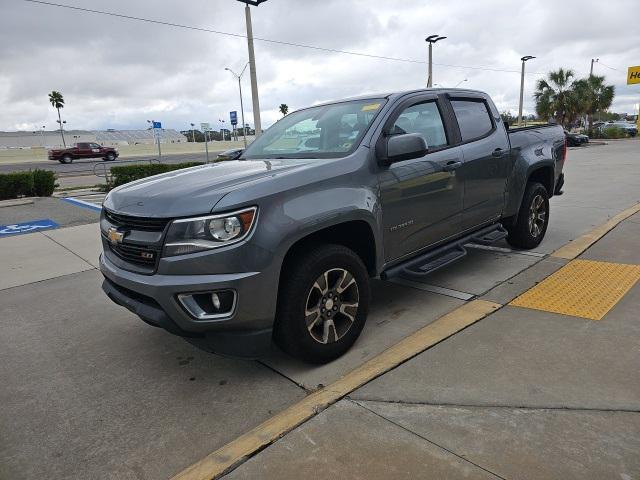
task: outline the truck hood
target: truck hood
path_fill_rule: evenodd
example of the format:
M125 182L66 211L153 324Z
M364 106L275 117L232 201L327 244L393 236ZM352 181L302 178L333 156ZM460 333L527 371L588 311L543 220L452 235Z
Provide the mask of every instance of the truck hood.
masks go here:
M238 160L198 166L149 177L123 185L111 191L104 201L104 208L126 215L150 217L184 217L209 213L225 195L247 183L291 173L311 164L313 160L288 160L284 163L280 160Z

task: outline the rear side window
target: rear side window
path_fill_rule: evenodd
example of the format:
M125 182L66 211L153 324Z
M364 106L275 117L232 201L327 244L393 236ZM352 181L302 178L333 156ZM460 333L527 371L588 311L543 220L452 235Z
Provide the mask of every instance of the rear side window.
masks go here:
M487 134L493 129L493 125L490 114L484 101L462 100L450 100L458 122L463 143L483 136Z

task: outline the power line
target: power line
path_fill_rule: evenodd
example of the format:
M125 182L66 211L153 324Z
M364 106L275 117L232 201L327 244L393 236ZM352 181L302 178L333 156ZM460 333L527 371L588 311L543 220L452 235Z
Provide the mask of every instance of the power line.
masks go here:
M613 67L611 67L598 60L598 64L615 71L621 72L622 71Z
M69 5L50 2L42 0L23 0L26 2L62 8L84 12L97 14L142 22L209 33L238 38L247 38L247 35L221 31L207 28L151 19L129 15L86 8ZM258 37L254 37L255 41L302 48L369 58L409 63L422 64L426 64L426 61L413 59L394 57L321 47L312 45L289 42ZM512 70L481 66L472 66L448 64L437 63L433 62L434 65L456 68L486 71L513 73L520 73L520 70ZM529 72L526 74L535 75L544 75L543 73L537 72Z

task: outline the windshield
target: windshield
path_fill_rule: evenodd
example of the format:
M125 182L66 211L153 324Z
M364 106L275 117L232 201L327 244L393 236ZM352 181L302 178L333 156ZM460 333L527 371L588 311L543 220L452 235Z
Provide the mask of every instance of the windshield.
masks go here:
M241 157L247 159L282 158L338 158L350 154L358 145L364 134L386 100L381 98L345 102L305 109L288 115L272 126L250 145Z

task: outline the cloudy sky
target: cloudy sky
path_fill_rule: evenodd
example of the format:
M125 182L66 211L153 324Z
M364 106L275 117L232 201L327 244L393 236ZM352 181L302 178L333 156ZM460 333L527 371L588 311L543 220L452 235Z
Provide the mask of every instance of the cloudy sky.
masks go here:
M625 86L628 65L640 65L639 0L556 1L544 0L497 1L363 0L271 0L252 11L255 37L409 60L405 62L364 57L258 41L255 45L263 124L267 126L279 117L278 104L288 103L290 111L313 103L363 94L420 88L426 83L426 36L435 33L448 36L434 50L434 83L450 87L467 78L461 85L490 92L500 110L518 111L520 56L531 55L539 57L527 63L528 74L525 81L525 112L533 112L532 94L536 80L550 70L562 67L573 69L578 77L588 75L591 58L600 58L593 71L617 87L613 111L632 113L640 100L640 85ZM246 39L155 24L15 0L0 0L0 130L32 130L40 126L55 127L55 111L47 102L48 91L61 90L67 103L62 116L73 129L145 128L147 119L161 120L165 128L189 129L189 123L210 122L214 126L232 110L239 110L237 83L225 67L240 71L247 61ZM169 0L59 0L63 4L238 34L245 35L243 4L235 0L193 0L187 3ZM247 121L252 122L249 70L242 81Z

